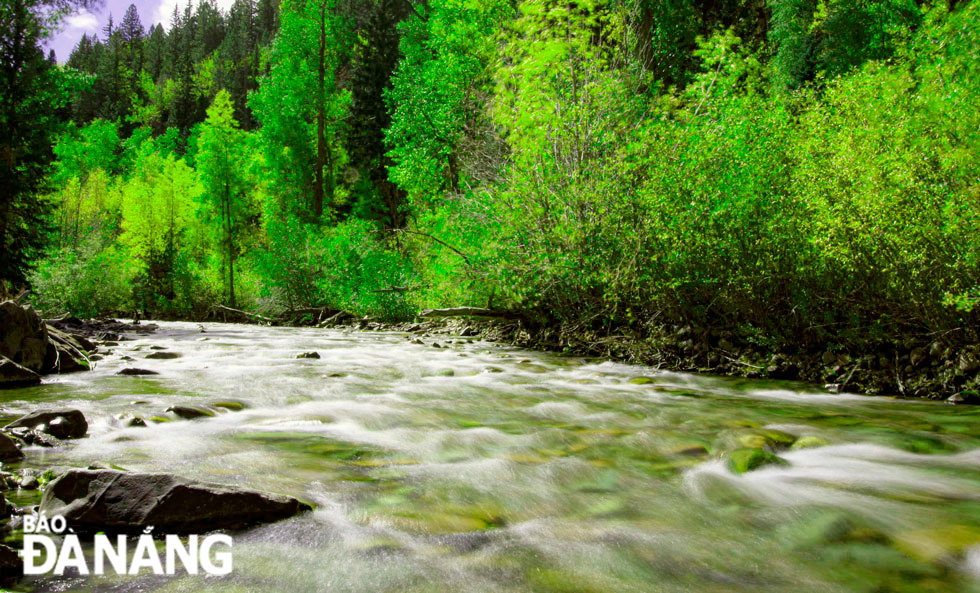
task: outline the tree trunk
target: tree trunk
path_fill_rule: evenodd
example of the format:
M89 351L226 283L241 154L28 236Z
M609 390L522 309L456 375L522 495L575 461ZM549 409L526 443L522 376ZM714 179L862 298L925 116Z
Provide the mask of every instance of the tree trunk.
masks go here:
M229 301L232 308L236 307L234 272L234 253L232 231L231 200L230 189L226 181L225 186L225 213L226 231L228 255L229 269Z

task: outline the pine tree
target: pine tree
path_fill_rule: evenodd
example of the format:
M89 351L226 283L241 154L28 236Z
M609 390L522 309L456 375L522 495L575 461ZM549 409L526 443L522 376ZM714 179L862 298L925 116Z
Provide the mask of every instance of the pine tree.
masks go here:
M358 22L357 38L358 42L354 52L350 85L352 96L350 123L351 131L347 143L352 162L359 163L362 176L368 180L371 190L362 194L359 208L361 216L376 219L389 228L401 228L406 221L405 192L389 179L388 170L393 164L384 143L384 131L391 125L391 114L383 97L392 86L392 75L400 57L398 24L410 13L411 5L401 0L368 0L357 5L355 15Z
M56 3L37 0L15 0L4 3L0 11L0 31L12 33L0 35L0 123L0 244L0 281L20 284L45 244L47 237L49 207L38 197L52 156L52 142L61 125L60 120L67 97L65 90L66 81L57 67L46 60L41 45L52 24L49 20ZM84 2L59 2L71 8Z

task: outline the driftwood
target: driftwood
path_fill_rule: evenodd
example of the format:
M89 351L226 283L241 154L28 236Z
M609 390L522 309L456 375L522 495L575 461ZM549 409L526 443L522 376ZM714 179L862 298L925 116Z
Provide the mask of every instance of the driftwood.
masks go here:
M222 305L216 305L211 308L212 316L217 317L219 313L225 318L229 315L242 317L262 321L270 324L274 322L274 319L255 313L248 312L232 308Z
M505 318L514 319L522 316L514 312L475 307L454 307L456 308L436 309L429 309L420 313L420 317L426 318L466 316Z
M277 317L278 322L286 324L297 324L301 322L305 316L310 316L313 323L317 324L329 317L337 314L338 310L329 307L325 305L320 307L313 307L289 310L284 312Z

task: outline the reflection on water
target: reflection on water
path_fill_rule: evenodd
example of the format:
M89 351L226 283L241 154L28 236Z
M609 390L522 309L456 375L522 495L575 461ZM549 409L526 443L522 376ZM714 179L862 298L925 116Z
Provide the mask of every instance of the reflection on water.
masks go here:
M545 592L640 591L675 592L980 591L980 409L822 393L794 384L708 378L518 350L461 338L437 337L413 345L406 335L242 326L163 323L160 333L124 342L92 372L62 377L40 387L4 392L1 414L9 418L52 403L82 409L90 421L90 437L61 450L30 449L24 466L84 465L103 460L134 470L163 471L293 495L316 504L314 513L236 534L234 573L227 577L109 577L46 579L20 584L32 590L153 591L404 591ZM730 451L761 446L784 461L733 474ZM174 405L199 406L215 415L186 421L164 411ZM156 370L158 377L115 376L126 365ZM155 346L182 355L172 359L146 359ZM131 416L146 418L148 427L126 427ZM296 359L298 352L319 351L321 359Z

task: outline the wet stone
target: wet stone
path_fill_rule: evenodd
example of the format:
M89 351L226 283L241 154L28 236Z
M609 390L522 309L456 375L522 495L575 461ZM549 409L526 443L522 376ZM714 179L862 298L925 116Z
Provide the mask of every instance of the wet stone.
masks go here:
M117 375L130 376L140 376L159 375L159 373L155 371L145 369L137 368L125 368L116 373Z

